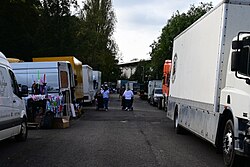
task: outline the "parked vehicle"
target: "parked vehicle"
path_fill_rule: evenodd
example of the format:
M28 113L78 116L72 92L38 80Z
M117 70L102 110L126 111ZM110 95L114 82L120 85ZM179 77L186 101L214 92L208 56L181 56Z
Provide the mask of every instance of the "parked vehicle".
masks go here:
M94 70L93 73L93 83L94 91L94 95L96 95L97 91L101 89L101 71L98 71Z
M128 80L117 80L116 89L117 87L117 92L121 92L119 91L124 87L126 90L126 86L128 82Z
M16 139L20 141L25 141L27 137L28 132L27 127L27 116L24 102L21 97L27 94L27 88L26 86L22 86L22 90L20 93L18 84L14 74L9 63L4 55L0 52L0 126L0 140L1 140L15 136Z
M71 103L72 105L71 88L74 87L74 83L72 83L73 77L72 69L70 64L71 63L63 61L65 62L27 62L15 63L11 63L11 66L17 78L18 83L22 85L28 85L28 90L30 95L37 95L42 94L46 95L50 94L56 96L62 96L64 102L65 110L65 112L64 110L66 116L70 116L71 115L70 111L71 111L70 107Z
M131 88L129 89L132 90L134 94L137 94L137 92L140 88L138 87L140 86L138 82L136 81L128 81L125 85L125 89Z
M15 58L7 58L7 59L9 63L14 63L23 62L25 61Z
M174 39L173 46L172 66L171 70L170 85L167 116L172 119L177 133L182 133L183 129L186 129L205 139L210 142L223 152L224 162L226 166L232 166L238 162L238 155L250 156L250 90L249 86L250 82L250 68L249 64L250 54L250 22L249 18L250 12L249 0L230 0L222 2L185 30Z
M153 97L150 97L150 104L154 106L157 106L159 108L160 103L161 105L161 101L163 97L162 88L154 88L153 91L154 92L150 95Z
M92 103L94 100L94 92L93 75L93 69L88 65L82 65L83 77L83 85L84 99L84 103Z
M82 67L82 62L77 59L73 56L64 56L60 57L45 57L33 58L33 62L42 62L59 61L69 61L71 65L73 70L74 76L75 87L71 88L73 93L72 92L72 96L74 100L77 104L81 105L83 102L84 95L83 90L83 84Z
M162 80L152 80L148 82L148 101L150 104L150 102L154 100L152 99L153 97L155 87L156 88L161 88L162 90Z
M158 103L158 108L161 109L161 108L165 110L166 112L167 110L167 104L169 92L170 79L171 65L172 65L171 60L165 60L164 66L163 69L162 86L162 91L163 97L162 95L161 103Z

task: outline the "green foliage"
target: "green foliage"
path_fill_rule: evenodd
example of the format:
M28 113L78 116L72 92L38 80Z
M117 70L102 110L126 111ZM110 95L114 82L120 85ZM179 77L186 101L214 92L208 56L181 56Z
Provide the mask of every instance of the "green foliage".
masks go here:
M75 55L76 41L75 43L76 36L76 32L78 29L79 24L79 20L76 16L72 16L69 9L72 4L75 4L75 1L65 0L56 1L52 0L44 0L42 3L42 9L38 18L39 22L36 33L34 34L36 47L33 52L33 57L56 56L62 56Z
M0 18L1 22L0 27L0 40L1 52L10 57L24 58L24 56L31 56L34 48L34 36L32 35L36 33L36 26L38 23L39 10L40 4L40 0L1 0L0 5Z
M83 26L79 34L79 39L80 39L78 47L78 51L82 57L79 57L81 61L91 65L93 68L98 69L103 72L103 81L111 82L109 81L115 81L120 74L120 70L119 70L117 65L118 61L116 57L118 48L115 42L112 37L114 30L114 28L116 21L115 15L112 6L112 0L87 0L85 4L84 10L82 13L81 18L83 21Z
M129 80L138 81L138 83L145 83L146 81L151 79L151 74L150 76L151 70L150 61L140 60L136 68L135 72L129 79Z
M114 12L112 8L112 0L85 0L86 2L84 7L82 10L77 4L77 0L0 0L0 18L1 22L0 27L0 41L1 51L8 57L18 58L27 61L31 61L33 57L66 56L74 56L81 60L83 64L87 64L93 67L93 69L102 71L103 81L114 81L120 75L120 71L118 68L118 61L116 58L118 48L112 37L116 21ZM71 11L72 7L75 7L80 12L73 15Z
M162 30L162 33L158 39L158 40L153 42L150 47L151 47L151 54L150 52L151 60L151 65L153 70L151 74L154 79L160 79L162 75L163 68L164 62L167 59L171 59L172 57L173 43L174 38L192 24L211 9L212 7L212 3L199 3L201 4L197 7L191 5L189 10L185 13L180 14L179 11L178 11L172 15L172 16Z

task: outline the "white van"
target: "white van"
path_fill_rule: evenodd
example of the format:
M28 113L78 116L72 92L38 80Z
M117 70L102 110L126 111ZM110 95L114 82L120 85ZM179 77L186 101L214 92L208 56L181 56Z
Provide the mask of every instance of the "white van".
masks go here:
M22 95L20 91L14 74L11 68L9 63L4 55L0 52L0 140L1 140L15 136L15 138L19 141L25 141L27 137L27 118L24 101L23 101L21 97ZM22 93L26 93L28 92L24 92Z

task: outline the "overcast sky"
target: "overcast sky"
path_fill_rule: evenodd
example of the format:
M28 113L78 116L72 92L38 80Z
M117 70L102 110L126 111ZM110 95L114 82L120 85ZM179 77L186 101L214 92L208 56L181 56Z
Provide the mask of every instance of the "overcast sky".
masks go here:
M150 46L154 40L157 41L157 38L160 36L162 28L166 25L168 19L170 19L174 12L178 10L182 13L187 11L190 7L191 4L198 6L200 2L212 2L213 6L217 6L221 0L113 0L113 7L116 14L117 21L114 36L115 40L118 45L121 54L123 58L123 62L129 62L133 59L136 58L140 60L143 59L150 59L149 53L151 50Z

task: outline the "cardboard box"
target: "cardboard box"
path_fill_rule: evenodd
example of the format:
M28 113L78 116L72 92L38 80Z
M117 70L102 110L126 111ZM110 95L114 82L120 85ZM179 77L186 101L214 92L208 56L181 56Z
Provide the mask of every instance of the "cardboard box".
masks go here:
M44 117L40 116L36 116L35 119L35 123L41 124L42 118Z
M60 118L54 118L53 124L53 128L58 129L62 129L70 127L69 126L69 118L71 117L67 116L64 116Z

